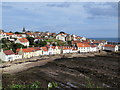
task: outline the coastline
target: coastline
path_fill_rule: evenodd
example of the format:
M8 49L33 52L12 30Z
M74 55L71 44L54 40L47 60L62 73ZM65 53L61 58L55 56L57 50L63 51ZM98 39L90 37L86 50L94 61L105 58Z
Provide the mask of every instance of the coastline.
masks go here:
M92 57L96 55L107 55L107 53L105 52L97 53L99 52L96 52L92 53L88 53L82 54L74 53L66 54L56 55L46 56L40 57L36 59L30 59L26 62L22 61L24 62L20 61L17 61L19 62L15 61L11 63L10 62L1 64L0 66L2 70L1 70L3 74L12 74L20 72L28 69L33 67L40 66L44 65L57 59L63 58L67 58L82 57L86 57L91 56Z
M89 54L82 54L84 55L78 54L68 54L59 56L50 56L49 57L48 59L39 61L33 62L33 64L30 62L25 63L16 65L17 66L12 65L13 66L10 67L6 67L7 72L4 72L2 81L3 83L3 87L7 87L11 84L23 84L27 85L36 81L42 82L41 83L41 88L47 88L48 83L51 82L55 82L59 84L59 88L87 88L87 87L89 84L89 79L93 86L91 87L110 88L114 88L119 86L120 78L120 76L117 74L119 73L118 68L118 60L120 53L109 52L107 53L103 53L97 54L99 53ZM19 65L21 65L21 68L19 68ZM11 67L14 69L11 70ZM14 68L13 67L14 66L15 67L17 68ZM50 60L52 61L47 61ZM8 71L9 69L10 71Z

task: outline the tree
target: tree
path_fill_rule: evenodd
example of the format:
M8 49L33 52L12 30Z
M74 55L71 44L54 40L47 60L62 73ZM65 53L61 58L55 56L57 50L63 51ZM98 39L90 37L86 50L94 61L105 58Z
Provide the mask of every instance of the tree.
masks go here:
M56 44L54 43L51 45L56 46Z
M30 43L30 45L34 45L34 38L32 37L27 37L27 38Z
M8 45L4 44L3 43L2 48L6 48L7 46Z
M65 34L65 32L61 31L60 34L62 33Z
M32 31L27 31L29 33Z
M19 43L11 43L10 48L14 51L12 52L16 52L16 49L20 48L24 48L24 45L23 45Z
M15 32L15 34L22 34L19 32Z
M9 33L13 33L11 30Z
M0 42L2 43L2 48L9 49L11 43L8 39L4 38L2 38Z
M8 43L10 41L8 39L4 38L2 38L1 41L3 44Z
M46 41L42 41L42 39L39 43L39 44L41 47L47 45L47 42Z
M73 43L69 40L68 39L67 43L70 47L72 44Z

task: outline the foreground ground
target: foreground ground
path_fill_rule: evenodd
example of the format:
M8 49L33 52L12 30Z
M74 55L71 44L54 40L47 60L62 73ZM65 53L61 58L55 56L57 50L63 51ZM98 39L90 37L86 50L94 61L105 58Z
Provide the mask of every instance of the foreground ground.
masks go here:
M120 86L120 77L118 74L118 66L120 55L118 54L111 53L107 55L100 55L85 57L67 58L55 59L57 60L47 63L46 65L34 67L27 70L23 71L13 74L9 75L10 74L3 74L3 80L2 78L3 86L4 87L9 87L7 86L13 83L16 84L28 84L37 81L41 82L42 85L41 86L42 88L46 88L48 83L53 81L58 83L59 84L59 88L73 88L71 89L78 88L84 88L88 87L97 88L115 88Z

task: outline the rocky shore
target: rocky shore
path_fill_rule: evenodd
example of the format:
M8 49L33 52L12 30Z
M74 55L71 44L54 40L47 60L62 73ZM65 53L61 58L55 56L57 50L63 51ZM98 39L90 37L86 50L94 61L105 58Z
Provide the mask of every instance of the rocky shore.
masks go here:
M120 58L120 54L118 53L109 53L101 52L103 53L98 53L80 54L70 54L50 56L46 56L46 59L42 59L34 62L28 62L20 64L14 64L8 67L2 68L3 70L3 77L2 81L3 83L3 87L5 87L12 83L23 84L23 83L26 84L36 81L40 81L42 84L41 88L42 87L43 88L47 87L48 82L53 81L58 83L59 84L59 88L73 88L71 89L78 88L85 88L89 86L90 85L94 88L98 87L103 88L115 88L120 86L120 76L117 74L119 73L118 69L118 65L119 61L118 58Z
M2 64L0 64L0 68L2 72L2 73L6 73L10 74L15 73L22 71L23 71L32 67L44 65L49 62L53 61L60 58L66 58L81 57L85 57L99 55L104 55L108 54L105 52L97 53L99 52L96 52L92 53L86 53L82 54L74 53L65 54L55 55L46 56L34 57L26 59L17 60L9 62L6 62Z

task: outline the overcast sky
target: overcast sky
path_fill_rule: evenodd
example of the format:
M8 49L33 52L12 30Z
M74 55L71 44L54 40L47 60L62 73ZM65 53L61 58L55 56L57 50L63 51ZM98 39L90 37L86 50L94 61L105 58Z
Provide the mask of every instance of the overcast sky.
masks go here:
M13 2L5 3L6 2L2 3L2 27L5 31L9 32L10 31L21 31L22 29L22 27L26 27L26 29L34 31L48 31L57 33L61 31L63 31L67 33L74 34L81 36L88 37L104 37L117 37L118 35L118 3L116 2L112 3L96 2L97 3L82 2L72 3L74 2L68 3L62 3L64 2L58 3L59 2L49 3L51 2L46 3L38 2L40 3L26 2Z

